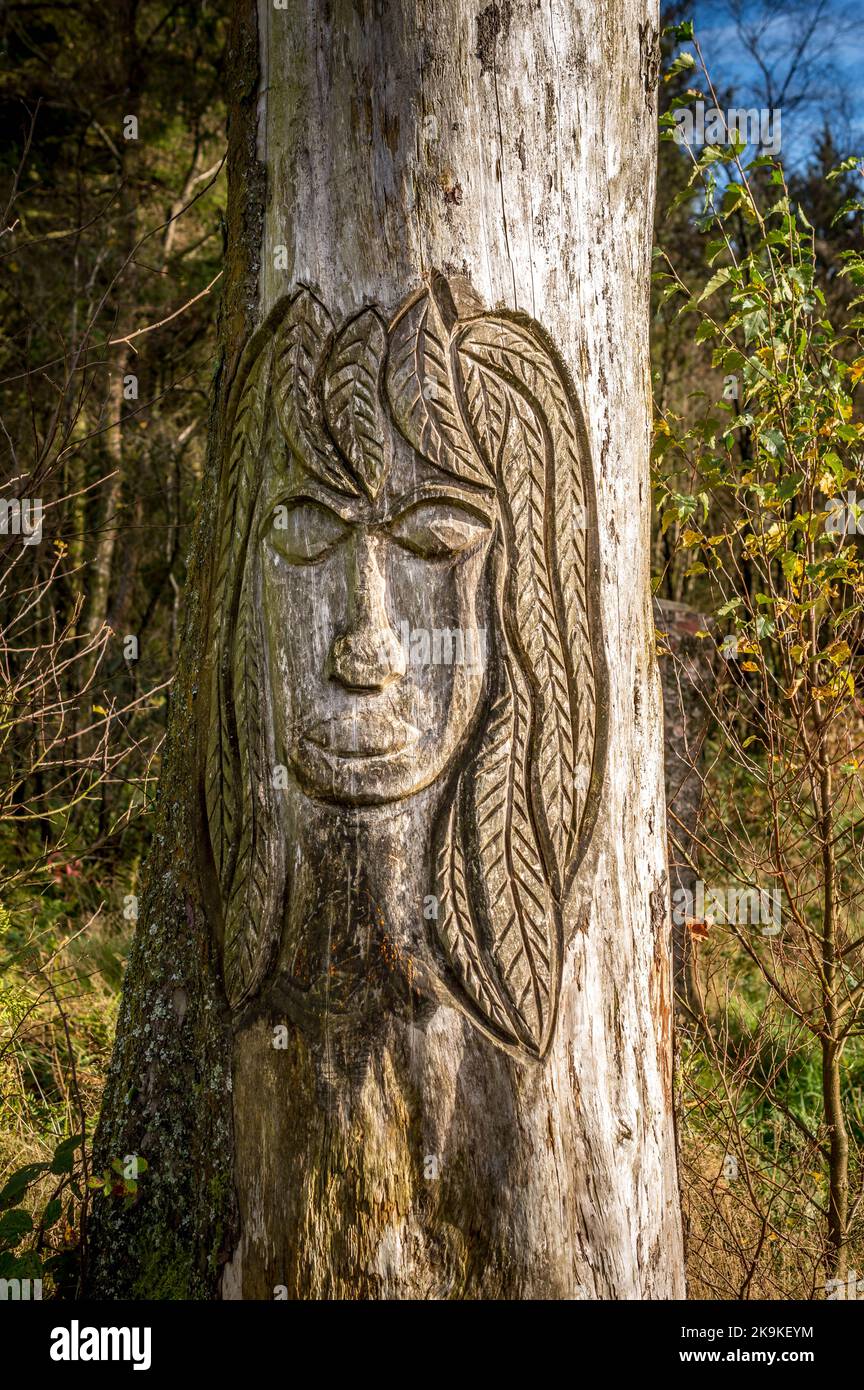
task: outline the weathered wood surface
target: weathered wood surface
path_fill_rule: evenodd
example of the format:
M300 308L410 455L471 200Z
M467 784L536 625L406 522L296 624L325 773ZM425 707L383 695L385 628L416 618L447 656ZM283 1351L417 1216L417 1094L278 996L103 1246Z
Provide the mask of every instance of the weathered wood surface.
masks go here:
M224 352L150 884L129 975L99 1141L100 1156L144 1152L150 1164L136 1209L94 1213L89 1282L94 1293L112 1296L332 1297L670 1297L683 1291L673 1120L661 709L648 590L648 286L655 137L656 9L642 0L473 6L463 0L237 5L232 63L230 239L223 317ZM496 565L532 719L548 731L558 670L565 669L557 761L538 744L527 784L510 772L516 809L495 815L511 850L518 833L518 787L528 785L537 859L501 879L496 895L534 871L535 948L506 959L491 896L496 863L467 825L492 771L471 738L488 724L492 668L425 688L432 738L416 762L397 754L384 797L381 768L346 779L331 758L326 788L316 756L293 734L303 700L357 698L404 678L397 648L364 648L356 632L391 632L404 611L410 629L495 630ZM509 420L493 451L468 453L445 431L444 473L458 477L457 510L469 491L488 530L443 560L437 587L407 561L402 589L393 577L393 542L407 483L429 484L430 437L414 418L425 400L441 434L442 387L425 354L414 395L370 369L364 431L337 391L358 379L357 362L399 362L399 323L425 302L460 406L459 439L480 437L459 352L468 340ZM305 561L316 522L298 510L314 456L315 505L341 505L351 558L345 571ZM477 969L465 967L470 903L444 928L437 860L458 847L483 921ZM549 546L544 566L518 535L519 488L532 486ZM563 528L562 460L569 446L586 489L580 523ZM289 540L268 542L262 501L269 479L284 490ZM365 307L362 343L344 380L329 354ZM323 342L291 360L300 293ZM542 572L560 586L552 624L542 623ZM504 360L518 334L531 378ZM549 471L531 484L532 438ZM584 543L584 576L561 550ZM514 764L515 725L502 744ZM285 764L284 787L265 774Z

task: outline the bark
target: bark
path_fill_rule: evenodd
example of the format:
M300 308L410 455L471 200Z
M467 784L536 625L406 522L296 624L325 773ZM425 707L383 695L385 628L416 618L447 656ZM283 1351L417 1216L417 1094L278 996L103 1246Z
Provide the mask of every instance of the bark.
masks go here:
M142 1152L149 1161L133 1208L95 1206L87 1284L100 1297L627 1298L682 1296L683 1274L673 1117L661 707L648 588L648 287L655 138L656 12L646 1L473 7L460 0L250 6L238 0L231 55L229 249L222 323L223 352L147 896L129 969L95 1161ZM316 690L314 669L293 669L323 631L331 685L361 699L405 680L394 617L410 604L420 626L491 625L499 604L508 624L479 685L454 673L446 716L458 726L412 766L396 757L367 788L362 771L325 795L317 763L293 767L282 798L269 775L289 741L291 700ZM400 471L429 464L480 514L496 486L500 510L464 561L448 552L428 585L396 583L382 506ZM313 461L318 483L343 497L347 570L283 568L284 555L247 562L260 521L252 485ZM495 691L508 718L509 811L490 818L512 862L506 875L489 855L480 800L493 792L486 707ZM499 912L513 892L534 936L510 959ZM457 852L453 901L440 889L440 859ZM535 550L519 531L550 517ZM346 372L364 408L342 409ZM553 723L563 753L551 759L545 740ZM518 730L520 701L529 709L531 740ZM485 926L471 940L472 899ZM307 518L293 544L311 545Z
M118 356L116 368L111 377L107 406L107 412L110 423L105 436L105 454L110 473L101 491L102 515L98 538L90 570L88 602L86 610L86 631L95 638L101 634L107 622L116 548L123 483L122 473L124 460L123 417L128 408L124 396L124 378L129 365L129 354L124 350Z
M104 442L108 476L100 491L101 515L97 540L88 578L88 597L84 615L84 630L95 638L103 631L109 618L109 604L116 565L115 554L124 489L124 417L129 410L124 394L124 381L133 357L127 344L116 350L112 363L105 410L106 416ZM137 240L135 198L131 185L135 164L135 143L122 139L118 147L118 176L119 248L123 293L116 305L118 325L135 304L137 288L136 268L132 260ZM117 35L120 49L119 74L127 106L125 114L137 114L141 83L139 41L137 33L138 0L122 0L117 9Z

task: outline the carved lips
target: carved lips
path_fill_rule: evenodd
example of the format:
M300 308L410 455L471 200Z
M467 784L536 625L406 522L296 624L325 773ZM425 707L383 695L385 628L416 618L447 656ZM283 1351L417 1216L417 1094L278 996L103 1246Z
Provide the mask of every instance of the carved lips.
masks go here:
M335 757L353 759L391 755L402 752L420 740L420 730L389 712L362 710L322 720L303 734L302 739Z

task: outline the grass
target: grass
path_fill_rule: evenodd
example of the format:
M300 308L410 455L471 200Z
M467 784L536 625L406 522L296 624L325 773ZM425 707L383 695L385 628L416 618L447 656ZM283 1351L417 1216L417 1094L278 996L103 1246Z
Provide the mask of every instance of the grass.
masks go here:
M8 1217L5 1240L0 1229L0 1274L24 1273L8 1261L22 1259L33 1276L50 1273L48 1262L59 1255L67 1256L62 1268L72 1270L80 1241L82 1207L86 1199L85 1149L57 1158L58 1147L71 1136L83 1134L89 1145L98 1115L116 1021L122 975L134 924L124 919L122 884L109 886L100 905L94 877L73 865L71 874L62 870L32 892L18 887L0 908L0 1185L32 1165L44 1165L24 1191L5 1204L28 1215Z

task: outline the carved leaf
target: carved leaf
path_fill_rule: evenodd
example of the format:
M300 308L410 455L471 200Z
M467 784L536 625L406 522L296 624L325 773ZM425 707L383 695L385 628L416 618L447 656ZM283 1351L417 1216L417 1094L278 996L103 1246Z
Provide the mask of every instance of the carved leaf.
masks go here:
M438 928L440 939L451 965L469 997L477 1006L480 1012L509 1043L518 1044L519 1040L504 1007L500 1002L477 936L477 929L473 919L465 876L464 854L461 841L461 826L455 800L449 812L445 833L442 838L437 865L438 905Z
M547 490L552 484L552 461L547 457L544 436L531 410L515 395L510 426L502 454L501 469L515 535L511 564L510 587L515 614L514 637L535 679L534 696L536 719L532 742L536 788L560 883L565 868L573 817L574 785L574 735L569 682L552 581L554 563L546 526Z
M500 451L505 440L508 421L508 407L505 389L501 381L466 356L459 361L464 374L464 390L467 415L487 468L492 476L498 476Z
M464 822L452 809L448 836L438 858L439 933L451 965L469 997L501 1040L536 1059L545 1053L554 1020L559 982L558 920L532 828L524 787L530 707L525 688L520 691L509 670L506 691L493 709L473 772L468 774L464 786L475 866L470 893L465 882Z
M474 449L462 420L451 363L450 336L431 297L424 293L404 308L390 327L386 388L392 411L400 430L418 452L442 470L475 483L489 484L490 479Z
M219 517L219 547L211 603L211 703L205 772L205 798L209 832L223 903L223 972L228 1000L235 1008L256 989L270 960L278 928L277 908L284 877L278 861L284 855L280 837L271 834L275 815L266 778L267 758L262 714L265 683L261 668L263 639L257 628L261 604L253 603L249 588L253 568L243 565L259 481L271 357L269 348L262 351L239 381L236 407L229 406L229 441ZM264 845L269 843L273 862L263 871ZM257 787L250 806L247 787Z
M529 749L531 708L526 685L513 664L508 664L506 693L490 720L487 736L479 753L471 784L477 840L478 876L483 883L491 934L490 950L500 979L515 1012L521 1034L531 1050L541 1055L545 1049L557 1002L558 976L557 918L532 825L525 788Z
M379 491L387 466L387 427L380 396L387 343L385 326L374 310L368 309L349 321L336 338L326 366L323 390L326 421L332 436L355 476L373 500Z
M332 320L325 309L308 289L304 288L293 298L278 328L274 348L273 389L278 421L289 447L301 463L339 491L357 495L357 486L342 464L323 427L316 392L316 375L333 332Z
M275 758L268 755L264 718L267 680L263 655L265 648L260 619L261 609L260 593L254 592L253 566L247 567L234 630L233 688L239 758L239 782L245 793L239 841L224 923L223 972L229 1002L236 1008L257 990L269 966L279 932L279 909L284 879L284 855L270 777Z
M542 524L536 510L542 493L548 519L542 539L546 570L552 579L538 611L540 621L528 646L540 656L540 633L548 633L550 611L559 616L565 642L554 644L541 663L546 669L547 708L552 717L551 738L540 758L540 794L560 875L576 851L591 778L596 736L596 683L593 652L588 626L587 557L588 493L583 472L588 467L586 439L579 410L544 340L527 326L500 316L484 316L471 322L460 334L457 347L476 430L484 430L490 454L505 444L499 433L501 412L489 409L496 396L490 384L481 396L487 374L511 388L520 438L510 465L512 471L523 447L533 481L521 480L519 508L533 558L531 569L539 568ZM556 746L573 781L568 788L556 790L551 757ZM480 399L484 400L488 425L481 418ZM526 575L533 589L543 581ZM562 726L569 721L570 734Z
M229 652L222 623L224 615L232 610L249 521L251 483L263 433L267 380L270 356L265 349L239 381L237 402L232 412L229 404L229 442L219 517L219 546L211 602L211 695L205 775L205 795L210 839L219 880L224 890L231 877L236 851L236 836L241 808L236 784L235 745L230 724L227 694L230 683Z

